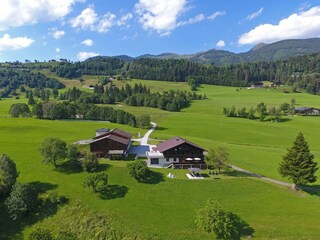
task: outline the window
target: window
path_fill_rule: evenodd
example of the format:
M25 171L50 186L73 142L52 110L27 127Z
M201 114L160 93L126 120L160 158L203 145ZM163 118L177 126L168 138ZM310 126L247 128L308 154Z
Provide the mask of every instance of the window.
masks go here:
M159 158L151 158L150 161L151 165L158 165L159 163Z
M166 162L169 162L169 158L166 158Z

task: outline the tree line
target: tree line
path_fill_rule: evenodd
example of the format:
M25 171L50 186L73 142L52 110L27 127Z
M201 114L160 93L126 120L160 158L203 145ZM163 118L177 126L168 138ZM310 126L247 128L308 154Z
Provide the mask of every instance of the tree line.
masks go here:
M94 93L90 93L82 91L74 87L74 88L60 94L60 100L65 100L74 101L78 103L108 104L113 104L117 102L122 102L130 106L145 106L149 107L158 108L169 111L178 111L189 106L192 100L199 100L207 98L199 94L184 91L176 90L165 91L162 93L151 93L149 89L144 85L140 83L133 86L127 84L123 87L120 88L116 86L112 85L106 85L105 87L101 85L95 85L94 89Z
M23 103L19 103L11 105L9 113L12 117L28 117L34 115L36 118L41 119L53 120L70 119L96 120L101 121L109 121L114 123L125 124L135 127L137 126L136 118L133 114L126 112L122 110L116 110L110 107L103 107L97 106L93 104L84 104L72 102L63 102L49 101L47 102L39 102L33 105L32 112L28 105Z
M228 117L234 117L252 119L257 119L257 118L261 121L265 120L267 116L269 116L271 121L273 122L277 122L281 121L282 116L294 115L295 113L295 105L296 103L295 99L291 99L290 103L282 103L280 106L276 107L270 107L268 108L266 104L264 102L260 102L256 107L252 107L248 109L245 107L241 107L237 109L235 106L230 107L232 108L223 107L223 114Z

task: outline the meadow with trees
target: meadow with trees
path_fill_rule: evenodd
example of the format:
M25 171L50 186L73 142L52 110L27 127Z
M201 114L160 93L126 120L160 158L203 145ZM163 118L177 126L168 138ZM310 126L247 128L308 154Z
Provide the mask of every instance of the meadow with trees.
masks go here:
M31 97L25 98L25 93L21 94L20 99L8 98L0 100L0 113L1 135L0 154L5 153L15 164L0 160L0 190L11 188L0 200L0 239L36 239L40 236L45 236L49 239L69 238L74 239L113 239L121 239L125 237L131 239L184 239L240 238L251 237L259 239L275 238L290 239L298 238L319 239L319 209L314 206L319 205L319 175L318 167L320 149L318 143L318 118L311 116L292 116L290 112L291 99L295 99L295 107L309 106L320 107L318 96L291 91L287 93L277 89L267 89L251 90L202 84L197 86L196 95L208 96L205 101L194 101L187 107L178 112L144 106L112 105L113 110L102 110L107 106L84 104L84 116L89 112L97 121L48 121L44 117L56 113L73 114L78 105L77 101L60 100L59 95L73 90L74 78L66 90L59 90L55 102L52 88L48 101L39 99L31 89L35 103L27 104ZM159 169L147 169L143 161L98 159L87 153L88 149L74 148L72 143L81 139L92 138L95 130L101 128L119 128L137 135L147 132L147 122L151 120L159 126L152 134L152 142L168 139L175 135L184 137L208 150L208 162L211 169L201 172L206 176L204 180L196 181L188 180L185 175L186 170ZM141 83L153 94L161 90L169 93L171 88L176 92L191 88L189 82L148 81L144 80L116 80L112 83L120 89L128 84L133 88ZM289 187L275 185L229 169L229 164L278 180L299 186L308 185L309 190L292 191ZM121 111L133 115L143 123L138 128L115 121L100 122L102 113L109 112L105 116L112 116L111 111ZM287 109L281 113L281 125L267 120L272 116L273 108L277 109ZM257 121L249 121L241 117L242 113L248 113L252 106L255 111L254 116ZM224 117L222 110L234 105L236 117ZM84 85L99 80L84 75ZM301 175L294 167L301 169L301 164L306 167ZM175 179L165 178L170 172L176 175ZM301 130L304 140L300 137L292 143ZM13 177L3 178L9 171ZM22 204L28 208L19 208ZM10 185L3 187L5 182Z

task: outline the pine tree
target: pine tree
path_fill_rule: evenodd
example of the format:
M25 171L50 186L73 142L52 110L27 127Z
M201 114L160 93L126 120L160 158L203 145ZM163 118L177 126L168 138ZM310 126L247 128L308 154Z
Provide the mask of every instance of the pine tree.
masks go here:
M292 180L293 184L292 188L297 190L297 185L305 184L315 182L318 178L314 175L318 168L317 163L313 161L314 157L310 152L308 144L305 139L301 131L296 138L292 147L288 150L287 154L283 156L283 160L280 164L278 171L282 176Z

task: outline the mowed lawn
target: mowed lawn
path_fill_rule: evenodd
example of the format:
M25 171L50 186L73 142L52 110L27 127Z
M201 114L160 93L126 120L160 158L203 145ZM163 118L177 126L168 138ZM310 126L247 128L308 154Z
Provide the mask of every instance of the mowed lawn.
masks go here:
M70 143L78 140L93 137L95 129L103 127L117 127L134 133L146 131L122 125L85 121L50 121L31 119L10 119L7 113L11 103L25 100L6 100L0 101L0 153L6 152L15 160L20 174L19 181L49 183L61 194L68 196L71 202L79 200L94 210L114 213L122 227L133 234L149 239L212 239L213 235L203 233L196 228L194 222L196 210L202 206L209 198L219 200L224 206L247 222L255 231L254 236L258 239L320 239L319 205L320 200L318 196L300 192L295 193L285 188L246 177L222 177L201 181L191 181L183 177L183 172L177 172L179 179L166 179L156 184L141 184L130 178L126 167L127 161L101 161L109 175L109 184L126 189L124 194L109 200L100 198L89 190L83 188L82 183L87 173L63 173L41 163L38 148L45 137L59 137ZM241 106L251 107L263 100L268 106L277 106L284 102L289 102L291 98L295 98L299 106L309 106L320 107L320 101L318 96L303 94L286 94L273 90L242 90L238 92L235 88L211 86L202 86L198 93L206 93L208 100L196 101L188 108L179 113L169 113L157 109L116 106L138 114L150 112L152 119L159 124L159 128L150 137L161 139L166 139L176 135L186 138L207 148L225 145L230 153L231 162L240 167L278 179L282 179L277 172L278 164L287 147L291 146L294 138L302 130L319 162L320 147L317 142L319 133L318 122L320 118L314 117L290 117L284 122L278 123L262 122L243 119L227 118L222 115L222 107ZM20 233L10 229L10 222L3 223L0 215L0 239L17 239L16 234ZM38 226L50 227L50 218L18 230L27 234ZM158 82L160 88L166 89L166 82ZM169 170L158 170L166 175ZM58 213L57 218L62 217Z

